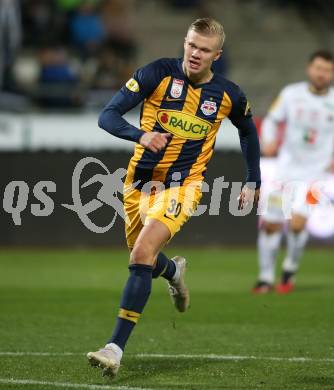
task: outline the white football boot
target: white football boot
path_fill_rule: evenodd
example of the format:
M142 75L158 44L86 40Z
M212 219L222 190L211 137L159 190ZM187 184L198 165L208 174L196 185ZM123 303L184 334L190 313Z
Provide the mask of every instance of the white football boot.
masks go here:
M120 365L120 359L115 350L110 345L106 345L105 347L95 352L88 352L87 356L89 363L92 367L100 367L103 371L103 375L106 376L115 377L119 369Z
M185 284L184 277L186 269L186 259L180 256L176 256L170 260L173 260L176 266L176 271L172 281L168 281L168 289L173 303L176 308L179 312L185 312L189 306L190 298L189 291Z

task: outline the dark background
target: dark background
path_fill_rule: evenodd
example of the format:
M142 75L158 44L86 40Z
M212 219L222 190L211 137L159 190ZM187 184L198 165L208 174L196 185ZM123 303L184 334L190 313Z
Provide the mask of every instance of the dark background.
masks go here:
M88 230L75 213L61 206L62 203L72 204L72 175L74 168L79 160L84 157L91 156L100 159L109 169L112 174L119 167L126 168L131 154L117 151L85 154L77 152L68 153L64 152L6 153L0 153L1 212L0 241L0 246L75 246L79 247L92 246L120 246L125 244L123 220L118 216L114 225L108 232L101 234L94 233ZM232 216L229 211L229 202L232 183L228 189L223 189L220 212L219 216L210 216L207 210L203 215L191 218L173 239L173 244L186 245L254 245L257 234L257 219L255 214L242 217ZM241 153L216 151L209 165L206 181L211 188L214 179L223 176L227 182L240 181L245 177L245 168ZM26 208L21 214L22 226L15 226L11 215L5 212L3 208L3 196L6 185L13 180L21 180L26 182L30 189L28 204ZM33 194L33 187L40 180L50 180L55 182L57 187L56 193L49 193L55 204L54 212L48 217L35 216L31 215L31 203L38 203ZM104 205L90 215L93 222L100 226L104 226L111 222L115 212L110 206ZM95 198L101 185L96 183L81 191L83 203ZM81 183L98 173L106 174L96 165L86 167L83 173ZM209 204L211 193L204 193L201 204Z

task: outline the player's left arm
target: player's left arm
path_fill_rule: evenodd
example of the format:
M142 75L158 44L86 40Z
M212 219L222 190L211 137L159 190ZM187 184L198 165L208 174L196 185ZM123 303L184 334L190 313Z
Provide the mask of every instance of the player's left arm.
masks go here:
M241 209L249 202L257 202L259 198L261 182L260 159L260 149L258 136L256 127L252 118L250 106L244 93L239 89L235 99L232 100L232 108L229 117L231 121L238 129L241 149L247 166L247 172L246 183L241 192L239 200L239 208Z

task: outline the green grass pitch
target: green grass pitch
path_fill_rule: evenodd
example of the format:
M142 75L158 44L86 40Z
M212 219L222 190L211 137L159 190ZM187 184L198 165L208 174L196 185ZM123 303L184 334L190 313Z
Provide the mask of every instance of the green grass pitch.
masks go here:
M334 258L332 249L307 249L298 279L296 291L288 296L279 296L274 293L266 296L254 296L250 293L257 271L255 250L209 249L180 249L167 248L168 255L181 254L188 258L187 280L191 293L191 308L184 314L177 313L171 305L164 280L155 280L150 300L129 342L118 377L112 381L102 377L100 371L88 366L85 354L103 345L111 333L122 289L127 276L127 252L119 250L61 251L33 250L0 251L0 389L55 389L59 388L100 389L234 389L334 389Z

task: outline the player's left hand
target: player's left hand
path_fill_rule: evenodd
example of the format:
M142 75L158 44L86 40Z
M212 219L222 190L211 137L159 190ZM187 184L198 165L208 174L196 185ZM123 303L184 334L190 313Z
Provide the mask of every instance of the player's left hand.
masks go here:
M252 203L252 206L257 205L260 195L260 189L255 189L255 190L247 186L247 183L242 189L238 198L239 202L238 206L238 210L243 210L250 203Z

